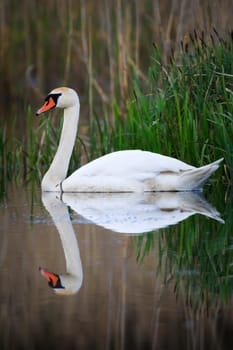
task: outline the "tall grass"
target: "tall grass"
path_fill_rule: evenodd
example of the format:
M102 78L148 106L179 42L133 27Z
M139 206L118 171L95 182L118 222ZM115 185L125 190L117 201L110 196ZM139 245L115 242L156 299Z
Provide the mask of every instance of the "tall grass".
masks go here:
M120 109L118 103L114 104L114 124L109 123L108 116L101 120L97 116L94 125L92 125L91 140L94 140L93 145L99 144L99 148L91 147L92 157L114 150L130 148L138 148L157 152L175 157L197 166L207 163L224 156L225 167L224 171L225 179L232 180L233 162L233 125L232 121L233 109L233 44L231 40L227 43L218 40L210 43L201 36L199 38L195 32L196 37L193 41L192 47L188 50L182 50L178 58L174 59L168 64L164 66L159 49L155 47L151 65L149 69L147 83L140 82L135 74L133 93L124 111ZM98 130L98 140L96 140L96 130ZM220 172L221 177L224 172Z
M21 108L22 104L36 100L38 94L44 94L53 87L64 84L69 85L79 90L81 96L87 96L88 89L93 89L93 104L103 101L109 104L111 113L115 96L123 101L120 106L124 106L124 98L128 96L128 88L131 84L131 75L134 68L142 77L147 69L152 43L155 42L161 50L163 62L168 63L171 52L179 53L181 40L189 45L191 39L187 34L195 29L210 34L213 28L217 28L221 36L225 38L228 32L232 30L232 16L233 4L231 0L220 1L218 4L193 0L189 1L177 0L147 0L142 4L137 0L125 2L118 0L80 0L63 3L59 0L54 0L50 2L30 0L22 0L21 7L13 0L0 2L0 38L1 42L0 51L0 96L2 105L9 100ZM91 116L91 104L85 114ZM27 74L25 80L25 72L30 73L33 66L35 74ZM9 111L9 104L5 105Z
M0 192L3 193L6 189L7 183L13 180L21 183L36 182L41 179L51 163L57 148L60 136L63 120L56 112L54 116L49 115L48 117L42 118L35 117L35 116L30 107L27 110L27 121L23 138L20 139L15 136L15 131L14 122L10 131L5 127L0 129ZM77 138L73 156L71 162L71 169L79 167L81 159L81 153L88 159L86 147L81 139ZM37 126L35 126L35 118L37 118Z
M233 174L233 125L232 121L233 109L233 43L231 39L225 42L220 39L210 42L194 32L194 39L191 35L192 47L181 50L179 56L171 59L169 64L163 64L161 51L155 46L146 80L135 70L132 85L129 89L129 97L124 107L115 97L111 117L107 104L104 114L93 106L93 116L90 121L89 131L82 139L78 137L70 166L70 171L76 169L84 161L80 154L85 154L85 160L89 160L109 152L122 149L135 149L139 148L172 156L197 166L213 161L224 156L224 165L214 178L222 182L231 183ZM53 112L52 117L44 117L35 125L34 117L30 108L26 112L28 117L23 139L16 139L13 128L10 132L5 132L3 127L0 133L2 176L6 177L6 169L11 169L11 176L18 175L27 179L40 178L50 164L55 152L59 139L63 119L57 116L61 112ZM90 101L94 97L90 89Z

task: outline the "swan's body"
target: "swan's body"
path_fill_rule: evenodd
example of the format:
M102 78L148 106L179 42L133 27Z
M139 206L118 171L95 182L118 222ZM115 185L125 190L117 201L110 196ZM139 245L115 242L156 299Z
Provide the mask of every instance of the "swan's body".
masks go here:
M194 167L174 158L169 157L150 152L138 150L129 150L114 152L99 158L85 165L66 178L70 159L74 145L78 126L80 105L78 96L74 90L67 88L60 88L52 90L45 100L45 104L38 110L37 115L56 107L64 108L64 122L60 141L57 152L49 169L42 180L42 191L77 192L140 192L163 191L190 191L200 189L204 183L219 166L221 159L199 168Z

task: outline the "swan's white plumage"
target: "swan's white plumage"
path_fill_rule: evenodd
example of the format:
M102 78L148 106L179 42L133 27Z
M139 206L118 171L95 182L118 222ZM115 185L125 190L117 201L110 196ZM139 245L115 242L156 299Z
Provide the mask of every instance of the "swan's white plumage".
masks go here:
M42 181L42 191L49 191L78 192L137 192L160 191L187 191L200 189L204 183L219 166L221 159L199 168L196 168L177 159L150 152L138 150L127 150L110 153L91 162L85 165L66 178L70 159L76 136L79 117L79 97L73 89L65 88L59 88L53 90L47 97L46 102L36 114L42 113L50 109L48 102L50 98L55 98L56 102L56 106L64 109L64 122L61 136L59 146L53 161L44 177ZM54 106L54 100L53 102L52 109Z
M138 150L126 150L111 153L90 162L74 172L74 173L62 182L62 187L65 192L76 192L77 188L77 183L79 183L78 191L82 192L82 190L90 192L113 192L120 191L139 192L154 190L163 190L162 183L165 182L164 186L164 190L166 190L167 186L166 182L161 179L161 173L162 173L165 181L166 176L171 177L171 171L178 176L181 172L193 169L195 168L173 158L150 152ZM171 182L170 184L170 189L175 190L175 187L171 188ZM157 177L158 183L155 182Z

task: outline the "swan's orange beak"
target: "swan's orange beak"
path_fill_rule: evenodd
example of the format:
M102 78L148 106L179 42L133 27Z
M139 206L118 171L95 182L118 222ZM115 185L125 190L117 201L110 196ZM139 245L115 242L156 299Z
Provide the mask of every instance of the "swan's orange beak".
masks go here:
M39 270L40 274L48 280L48 282L50 282L53 287L56 287L57 283L59 278L58 275L55 274L44 269L40 267L39 266Z
M56 104L51 96L50 98L49 96L49 100L45 102L43 106L38 110L37 109L36 115L39 115L45 112L50 110L56 106Z

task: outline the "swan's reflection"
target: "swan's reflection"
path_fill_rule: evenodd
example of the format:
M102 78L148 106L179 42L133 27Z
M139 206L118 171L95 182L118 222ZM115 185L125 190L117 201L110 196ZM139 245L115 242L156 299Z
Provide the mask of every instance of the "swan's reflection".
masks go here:
M49 284L57 294L75 294L81 287L83 278L82 265L77 241L68 211L67 204L76 212L87 220L113 231L129 234L137 234L147 232L178 223L193 215L198 213L213 219L223 222L217 210L210 205L203 197L200 193L194 192L147 193L139 194L133 193L125 194L74 194L64 193L61 200L57 194L52 192L44 192L42 195L42 200L45 207L51 216L59 233L65 256L66 262L66 273L62 275L52 273L40 267L40 272L49 282Z
M61 199L77 213L82 216L90 222L116 232L131 234L139 234L176 224L195 214L201 214L219 221L223 222L218 211L209 204L199 192L157 192L153 193L114 193L110 194L102 193L81 194L75 193L64 193Z
M39 268L41 274L48 280L49 284L54 290L58 294L62 295L67 294L73 294L77 292L80 288L82 284L83 276L82 266L78 244L68 211L68 209L65 203L57 197L57 194L53 192L47 192L42 194L42 201L45 207L49 213L57 229L60 236L61 241L64 252L66 263L66 273L62 275L56 274L42 268Z

